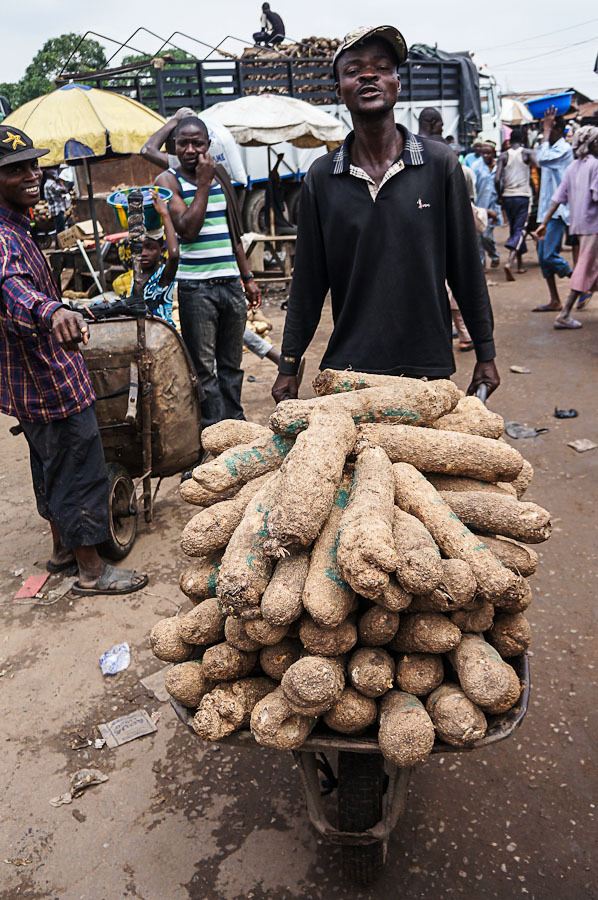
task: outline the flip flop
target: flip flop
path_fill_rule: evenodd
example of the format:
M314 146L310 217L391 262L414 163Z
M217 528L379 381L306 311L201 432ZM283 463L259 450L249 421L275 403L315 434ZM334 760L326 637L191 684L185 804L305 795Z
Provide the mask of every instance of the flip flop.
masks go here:
M45 565L46 571L52 574L57 574L62 573L70 575L77 574L78 570L77 561L74 559L60 564L55 564L50 560L47 561Z
M558 319L553 323L554 329L561 330L573 330L578 329L583 327L582 323L577 321L573 319L568 323L562 321Z
M104 571L93 586L85 587L76 582L71 589L72 593L77 596L112 595L130 594L141 589L147 585L149 579L147 575L139 575L133 570L120 570L110 565L106 564ZM133 580L139 578L138 583Z
M580 297L577 302L576 309L581 310L585 308L589 302L592 296L592 292L588 292Z
M466 352L470 351L474 349L474 346L473 341L469 341L471 342L459 343L459 344L458 348L460 352Z
M562 310L562 306L558 308L547 305L541 305L530 310L533 312L557 312Z

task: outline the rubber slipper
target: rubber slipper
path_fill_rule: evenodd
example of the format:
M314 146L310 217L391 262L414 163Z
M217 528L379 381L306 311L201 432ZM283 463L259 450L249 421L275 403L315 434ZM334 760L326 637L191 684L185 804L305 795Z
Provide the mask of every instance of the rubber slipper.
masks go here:
M557 312L562 309L562 306L557 308L558 307L551 307L547 305L541 305L530 310L533 312Z
M132 593L141 589L147 585L149 579L147 575L137 576L136 570L120 570L107 564L102 574L93 586L85 587L76 582L71 589L72 593L77 596L110 595L119 595ZM136 577L140 577L139 583L132 580Z
M554 329L561 330L573 330L578 329L583 327L582 323L576 320L572 319L569 323L563 322L557 319L553 324Z
M473 341L469 341L471 342L459 343L458 350L462 352L467 352L473 350L474 346Z
M577 310L581 310L585 308L589 302L592 296L592 292L590 292L583 295L578 299L576 307Z
M60 564L55 564L50 560L47 561L45 567L48 572L52 574L57 574L62 573L70 575L77 574L78 570L77 561L74 559Z

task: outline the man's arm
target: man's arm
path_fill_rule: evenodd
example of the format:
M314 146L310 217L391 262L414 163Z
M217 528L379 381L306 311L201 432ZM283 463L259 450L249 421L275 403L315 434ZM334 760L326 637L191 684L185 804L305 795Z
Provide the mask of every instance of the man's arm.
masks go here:
M502 153L498 159L497 170L495 174L495 186L499 199L501 198L501 179L504 168L506 163L507 155L506 153Z
M162 151L161 149L178 124L181 119L195 115L194 111L189 108L181 108L156 132L147 140L140 150L140 154L153 163L161 168L166 170L169 166L168 153Z
M493 316L486 283L479 257L477 235L470 203L461 169L458 165L448 178L447 193L446 225L447 281L453 293L473 341L477 360L468 393L474 393L481 383L487 384L489 394L499 386L500 379L494 363L495 351L493 336Z
M282 341L279 374L271 391L276 401L298 396L297 375L302 356L312 340L320 319L323 305L329 286L324 243L316 200L308 176L302 187L294 269Z

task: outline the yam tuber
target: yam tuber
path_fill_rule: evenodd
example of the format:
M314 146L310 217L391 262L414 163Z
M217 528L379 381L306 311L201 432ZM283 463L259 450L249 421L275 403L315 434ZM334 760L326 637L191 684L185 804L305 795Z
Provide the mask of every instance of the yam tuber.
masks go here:
M226 450L215 459L193 469L193 479L203 487L211 491L224 491L278 469L293 445L293 441L268 432L266 435L248 443L239 445Z
M357 641L357 629L354 623L347 619L339 625L334 627L322 627L318 625L306 615L299 627L299 638L308 653L314 656L335 657L351 650Z
M459 559L446 559L441 562L443 575L441 582L435 590L429 593L414 597L409 612L419 611L449 612L459 609L470 607L474 599L476 588L476 581L469 564Z
M299 659L303 651L303 649L299 641L289 638L285 638L277 644L264 647L260 652L259 658L261 667L265 674L277 681L281 680L283 675L290 666Z
M169 694L178 702L189 708L196 708L204 695L214 687L214 682L206 677L201 660L191 660L175 664L167 673L165 679L165 687Z
M227 616L224 627L224 635L227 642L235 648L244 652L249 653L260 650L262 645L255 639L248 634L246 627L249 623L231 616Z
M531 463L527 460L524 459L523 467L517 477L512 483L515 488L518 500L524 495L532 481L534 472Z
M205 674L210 678L216 681L230 681L245 677L251 672L257 661L257 652L242 652L227 642L222 642L206 649L202 660Z
M429 482L439 491L456 491L460 492L477 491L482 491L503 494L507 494L516 497L516 491L512 482L500 482L492 483L464 476L452 475L447 475L439 473L427 472L425 474Z
M388 652L380 648L357 649L351 656L347 668L348 675L352 685L360 693L371 698L380 697L392 688L395 671L394 661Z
M182 640L189 644L196 645L206 645L220 641L224 638L224 628L225 616L221 611L215 598L209 598L199 603L189 612L178 617L177 622L178 631Z
M278 687L257 703L252 712L250 722L251 731L257 743L263 746L281 750L291 750L299 748L306 740L315 722L313 717L299 714L290 706L281 687Z
M433 423L432 427L436 429L472 434L492 439L498 439L504 432L504 419L499 415L489 410L481 400L473 395L460 398L455 408Z
M393 463L409 463L420 471L465 476L490 482L504 481L511 482L522 469L523 459L519 452L505 443L487 438L468 434L402 425L385 425L365 425L360 427L361 436L374 444L383 448Z
M227 450L242 445L247 444L271 435L266 427L240 419L225 419L203 429L201 436L202 447L216 457Z
M471 746L485 735L487 726L486 718L480 708L473 703L457 685L447 683L440 686L427 698L426 709L431 718L438 736L441 740L453 746L464 747Z
M439 550L433 538L420 520L395 506L393 524L393 533L397 563L396 575L399 583L406 591L415 594L428 593L439 585L443 575L442 563Z
M152 628L150 634L150 645L153 653L157 658L167 662L177 663L187 660L192 655L193 647L183 641L179 633L177 616L160 619Z
M322 527L330 513L343 472L347 455L354 445L356 434L356 429L350 416L343 411L315 409L309 416L309 427L300 434L280 469L280 491L268 521L268 530L274 555L279 555L277 551L289 545L309 547L318 536Z
M239 490L238 485L226 491L218 492L210 491L202 487L191 478L188 478L180 484L179 492L181 497L185 502L198 506L207 507L225 500L231 499Z
M539 543L548 539L552 529L549 512L536 504L519 501L512 497L482 492L440 492L441 496L449 505L461 521L476 531L486 532L507 537L527 543Z
M217 579L222 559L220 553L204 558L196 559L193 564L185 569L180 577L179 584L181 591L195 603L199 603L203 600L216 596Z
M333 730L346 734L354 734L362 732L376 721L377 715L377 704L372 698L368 698L351 687L347 687L333 706L324 714L323 719L327 726Z
M205 740L216 741L220 740L249 724L252 712L257 702L274 690L275 683L268 678L258 677L218 685L201 699L198 709L193 719L193 728L197 734Z
M396 664L396 684L404 692L418 696L426 696L443 682L444 674L444 669L441 655L425 653L405 653L398 658Z
M300 659L288 668L284 674L281 683L282 689L286 699L295 712L305 715L317 716L327 711L339 699L345 685L345 680L342 666L335 660L319 656L307 656Z
M458 646L462 636L458 627L442 614L433 612L425 613L408 613L402 616L398 632L389 644L390 648L402 652L441 653L446 652Z
M513 677L519 682L511 666L504 662L497 651L480 636L475 634L464 634L458 647L450 653L450 660L457 673L461 687L469 699L483 709L490 711L507 703L508 705L504 711L514 704L518 698L520 690L515 691Z
M256 494L271 476L266 474L244 485L232 499L223 501L217 505L203 509L189 520L183 531L181 541L181 545L183 552L192 557L207 556L226 546L235 530L241 521L247 506L252 497Z
M279 626L288 625L299 618L303 611L302 597L310 563L310 557L308 552L303 551L291 554L280 559L276 564L271 578L264 592L261 602L261 614L264 620L272 626Z
M360 646L381 646L389 642L395 635L399 627L399 614L377 606L373 606L361 615L357 624Z
M245 626L247 635L257 641L260 646L274 645L280 642L286 636L288 629L288 625L272 625L262 618L258 618L247 622Z
M462 609L454 611L450 615L450 619L453 624L457 625L462 632L477 633L488 630L492 625L494 617L494 606L487 601L479 599L474 606L468 609Z
M497 558L505 567L522 576L527 577L535 573L538 562L538 555L532 547L522 545L511 540L490 535L484 534L483 543Z
M531 640L531 631L529 622L522 613L502 613L496 615L494 622L487 635L487 639L495 648L504 659L519 655L529 648Z
M433 724L422 703L414 695L394 690L384 696L380 704L380 720L378 738L380 749L384 758L397 767L410 767L424 760L431 752L434 742L434 729Z

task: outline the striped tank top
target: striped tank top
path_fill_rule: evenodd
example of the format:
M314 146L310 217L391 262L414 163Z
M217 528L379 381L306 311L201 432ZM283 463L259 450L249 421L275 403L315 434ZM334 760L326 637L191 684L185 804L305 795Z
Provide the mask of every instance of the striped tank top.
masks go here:
M187 243L180 240L180 256L176 279L191 280L203 280L213 278L238 278L240 274L233 249L226 216L227 205L225 196L220 184L216 182L211 186L203 226L193 242ZM170 167L169 171L176 176L182 198L188 207L193 200L198 187L187 180L174 169Z

